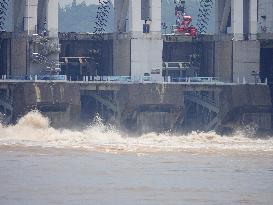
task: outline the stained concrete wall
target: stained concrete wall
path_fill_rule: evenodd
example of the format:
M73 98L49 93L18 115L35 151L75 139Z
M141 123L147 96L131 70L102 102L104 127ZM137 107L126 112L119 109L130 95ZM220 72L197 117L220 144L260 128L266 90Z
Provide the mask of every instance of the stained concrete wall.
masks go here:
M136 124L138 132L143 133L156 132L160 132L169 131L173 126L176 123L175 120L177 116L178 115L174 112L163 112L157 111L159 112L155 112L143 111L145 112L140 112L137 116L137 122Z
M13 16L12 21L13 28L12 29L15 35L13 35L11 42L11 60L12 58L11 65L11 75L25 75L27 71L27 58L28 53L27 48L27 35L24 34L25 29L26 21L27 18L24 18L24 17L26 13L26 4L27 6L26 0L13 0L12 3L12 11Z
M185 87L178 85L129 85L121 88L117 96L117 103L121 112L121 123L130 127L134 126L131 120L136 118L139 128L143 130L148 129L149 126L154 128L154 130L158 130L158 126L167 126L171 127L177 118L177 114L184 108L184 101ZM220 108L218 125L220 130L226 127L233 129L247 125L256 124L260 130L271 130L271 119L272 107L270 89L268 86L260 85L235 85L231 86L224 86L219 89L217 88L210 90L220 94L219 99L219 108ZM194 129L198 129L201 127L195 126ZM164 123L164 118L169 120Z
M236 127L236 124L238 127L246 125L258 125L259 128L263 130L271 130L271 126L272 104L271 100L270 89L268 86L246 85L237 85L223 88L220 98L220 110L221 126Z
M237 82L239 78L242 83L243 80L241 79L245 78L246 82L256 83L255 82L255 80L253 76L252 77L252 72L259 73L260 71L260 42L258 41L234 41L233 44L233 79L236 83Z
M224 41L222 42L218 41L220 42L215 42L215 52L214 65L215 77L217 77L222 81L228 82L232 82L233 78L232 72L233 62L232 56L233 56L232 42L230 41Z
M255 83L255 79L252 75L252 72L259 73L260 71L260 41L215 41L215 60L214 64L215 76L220 78L221 80L231 82L239 82L243 83L244 78L246 83Z
M164 127L170 126L175 121L174 116L177 116L178 112L177 111L182 109L184 102L184 98L183 91L179 85L167 85L145 84L137 84L133 85L127 85L122 87L118 92L116 97L118 108L120 111L120 123L129 129L137 125L142 130L149 129L142 123L146 121L150 121L149 126L151 132L151 129L158 131L163 127L157 127L160 123ZM160 116L166 119L174 119L173 121L168 121L163 125L164 119L157 119L156 122L150 120L155 120L155 116L160 117Z
M151 34L144 34L141 32L139 33L134 33L119 37L117 36L114 40L114 74L118 75L144 76L144 73L151 73L152 69L158 69L162 70L162 62L163 40L161 39L161 35L155 34L149 33Z
M27 73L27 60L28 56L27 45L27 41L26 37L22 38L12 38L11 43L11 60L12 58L11 65L11 72L10 74L14 76L15 75L26 75Z
M22 116L33 109L37 109L50 118L54 127L68 127L72 125L76 125L79 121L80 111L80 96L79 87L77 86L61 83L56 84L36 83L26 83L22 84L18 84L12 87L12 93L14 105L13 115L13 121L15 121Z
M152 69L157 69L162 70L162 60L163 42L162 40L150 39L131 39L131 76L144 76L145 73L149 73L151 74Z
M119 90L114 91L116 96L114 99L117 106L118 112L116 120L130 130L135 129L145 130L149 127L158 132L161 128L172 128L179 117L179 114L183 115L184 101L184 93L189 90L189 86L182 85L168 84L163 85L159 84L133 84L129 85L120 85ZM34 83L31 82L27 83L9 84L14 103L14 114L13 118L14 122L21 116L33 109L39 109L46 115L50 117L55 127L69 127L78 123L81 110L81 84L56 83L52 84L44 83ZM219 113L218 120L219 130L227 128L232 129L250 124L256 124L261 130L271 130L271 124L272 105L269 86L261 85L233 85L229 86L210 86L209 92L220 92L219 101ZM192 91L197 90L193 84ZM196 125L193 129L199 129L200 127ZM109 87L107 87L107 91L109 94ZM195 116L198 118L202 116Z
M117 40L114 40L114 51L113 55L114 57L113 73L114 75L123 76L130 76L131 74L131 40L129 39L121 39Z

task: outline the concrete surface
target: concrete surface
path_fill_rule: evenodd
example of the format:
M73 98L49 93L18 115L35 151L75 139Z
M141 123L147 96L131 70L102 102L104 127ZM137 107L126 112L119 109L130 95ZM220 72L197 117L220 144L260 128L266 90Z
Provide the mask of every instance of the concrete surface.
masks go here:
M30 83L10 83L6 88L2 86L1 89L7 89L11 91L11 96L13 99L13 120L14 122L21 116L33 109L39 109L52 120L52 125L56 127L68 127L72 125L78 125L80 116L82 104L81 99L81 95L88 95L88 92L94 92L100 95L105 100L110 99L117 107L117 114L113 113L114 121L129 130L142 132L147 131L161 131L173 129L177 125L183 128L183 111L185 108L185 94L190 91L198 92L201 90L190 88L188 86L176 84L142 84L120 85L111 90L108 86L102 87L99 91L97 86L93 87L85 87L84 84L68 83L28 82ZM208 90L202 92L211 92L214 96L218 96L219 112L217 130L231 129L246 125L251 123L256 125L262 130L271 130L271 120L272 106L269 87L264 85L229 85L217 87L212 85ZM93 113L99 112L98 106L89 107ZM204 125L195 124L192 129L200 130ZM196 116L196 121L204 116ZM105 107L103 112L107 112L109 108Z

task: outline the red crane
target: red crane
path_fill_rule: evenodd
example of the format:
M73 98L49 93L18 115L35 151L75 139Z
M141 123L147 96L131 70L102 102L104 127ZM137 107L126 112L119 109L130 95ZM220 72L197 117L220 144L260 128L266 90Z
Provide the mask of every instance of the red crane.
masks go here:
M192 17L188 15L186 15L185 10L185 0L174 0L175 6L176 25L176 28L174 29L174 33L180 35L190 36L193 37L197 37L198 33L198 32L197 28L192 25Z

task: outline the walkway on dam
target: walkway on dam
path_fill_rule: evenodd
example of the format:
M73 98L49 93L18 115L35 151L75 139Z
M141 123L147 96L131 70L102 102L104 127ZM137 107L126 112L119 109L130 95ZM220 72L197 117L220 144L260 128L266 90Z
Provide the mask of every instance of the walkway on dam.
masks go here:
M121 86L128 85L148 84L167 85L178 85L182 87L184 91L208 91L213 89L220 88L227 86L249 84L267 85L267 82L263 83L247 83L243 78L241 82L234 83L226 82L222 82L216 78L212 77L190 77L184 78L172 77L153 79L149 76L140 77L122 76L85 76L81 79L76 81L71 80L70 78L64 75L46 75L42 76L32 75L27 76L12 76L14 77L1 76L0 81L0 89L4 89L11 85L23 83L42 83L40 84L48 83L55 84L64 83L78 85L80 86L81 90L102 90L109 91L120 90Z
M141 84L153 83L160 84L201 84L206 85L210 84L219 85L224 85L247 84L253 84L246 81L245 78L240 79L235 83L229 82L225 82L215 77L170 77L172 76L166 77L160 77L154 78L150 76L91 76L84 76L75 80L71 79L71 77L64 75L28 75L12 76L0 75L0 82L14 83L31 82L63 82L81 84L81 83L98 84ZM267 82L261 83L257 80L255 80L256 82L255 84L267 84Z
M81 90L92 90L111 91L119 90L123 86L128 85L149 84L153 84L169 86L174 85L180 86L185 91L205 91L223 87L228 86L243 84L247 83L230 83L218 81L216 78L208 77L200 77L178 78L168 78L164 79L154 80L149 77L142 77L116 76L100 76L90 77L86 76L81 80L76 81L72 81L65 76L34 76L20 77L8 78L4 76L0 80L0 89L6 89L10 86L18 84L34 83L43 84L61 84L63 83L68 84L72 84L80 86Z

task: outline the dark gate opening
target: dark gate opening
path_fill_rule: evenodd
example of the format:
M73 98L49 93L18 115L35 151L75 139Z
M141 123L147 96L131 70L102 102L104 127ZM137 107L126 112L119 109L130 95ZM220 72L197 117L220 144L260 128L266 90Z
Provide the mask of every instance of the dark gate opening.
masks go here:
M260 64L261 71L260 73L262 81L263 81L264 83L267 78L269 84L273 84L273 48L261 48L261 66Z
M271 95L272 111L273 109L273 47L267 47L265 48L261 48L260 59L261 57L260 66L260 75L262 82L265 82L267 80L269 87L270 87ZM273 111L272 113L272 124L273 122ZM272 126L273 128L273 123Z
M7 52L7 42L4 40L0 39L0 75L6 75L7 73L7 57L8 59Z

